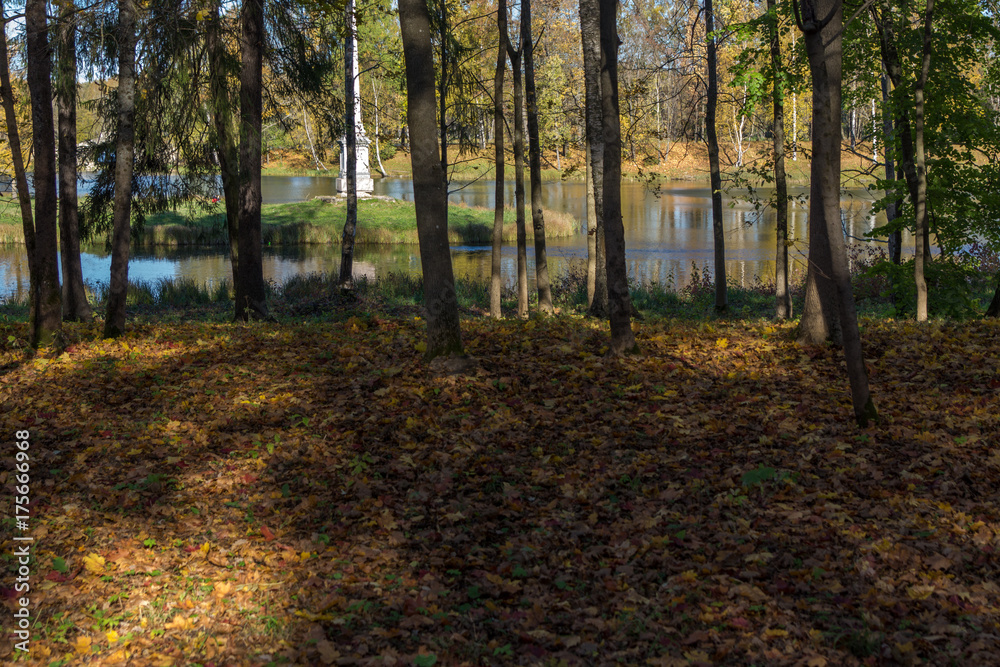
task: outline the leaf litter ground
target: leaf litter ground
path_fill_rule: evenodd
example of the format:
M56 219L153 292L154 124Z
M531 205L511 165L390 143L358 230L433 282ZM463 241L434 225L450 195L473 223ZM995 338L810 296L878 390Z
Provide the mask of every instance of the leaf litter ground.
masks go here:
M372 317L335 324L233 326L187 323L136 326L123 340L93 342L97 326L72 325L70 346L58 358L33 358L6 348L0 396L4 437L30 427L33 637L30 661L40 664L601 664L710 665L995 664L1000 653L1000 509L996 492L1000 465L1000 328L995 321L960 325L866 322L865 341L873 391L884 421L862 432L852 422L841 354L835 349L800 347L791 328L759 322L647 322L636 325L643 356L612 361L601 356L607 330L584 319L562 317L528 322L475 319L464 323L468 351L481 365L473 375L443 375L419 360L420 320ZM13 610L13 524L3 523L4 602ZM11 447L0 480L13 496ZM2 338L25 335L24 325L5 325ZM0 659L16 658L7 641Z

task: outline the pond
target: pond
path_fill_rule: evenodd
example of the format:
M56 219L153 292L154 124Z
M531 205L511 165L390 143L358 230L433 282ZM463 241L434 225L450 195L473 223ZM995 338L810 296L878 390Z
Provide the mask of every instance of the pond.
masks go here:
M629 276L637 280L678 288L689 282L693 269L712 272L713 254L710 189L703 183L673 181L652 192L640 183L628 182L621 184ZM757 277L773 277L776 236L774 211L758 211L749 203L723 198L728 276L738 284L752 284ZM188 278L210 285L230 276L229 254L222 249L161 248L134 253L130 265L130 279L154 282L162 278ZM586 261L586 199L584 182L552 182L543 184L543 206L568 213L580 221L579 232L571 237L547 240L550 275L554 278L569 269L571 263ZM279 283L295 274L337 271L340 260L340 247L304 246L292 248L265 248L264 277ZM354 273L371 277L390 272L420 273L419 249L414 244L385 247L357 247ZM335 193L334 177L293 177L267 176L262 181L265 204L298 201ZM22 246L0 247L0 297L24 293L29 280ZM875 225L870 210L871 195L865 189L846 192L842 204L844 226L851 237L861 237ZM455 276L481 279L489 277L491 252L488 246L457 246L452 248ZM790 253L794 272L804 274L807 245L807 211L804 203L791 206L788 232L794 240ZM452 183L450 200L472 206L493 207L494 182ZM84 279L91 282L107 282L110 269L110 256L101 248L91 248L83 256ZM412 200L412 184L409 179L387 178L375 180L375 193ZM511 285L516 278L516 249L510 245L503 247L502 278ZM534 277L533 247L528 244L529 276ZM513 202L514 183L506 183L507 202Z

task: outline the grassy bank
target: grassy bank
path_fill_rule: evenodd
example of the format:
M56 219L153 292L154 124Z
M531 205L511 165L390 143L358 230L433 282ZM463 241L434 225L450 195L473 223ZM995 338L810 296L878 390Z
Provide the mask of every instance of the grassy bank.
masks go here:
M345 201L312 200L305 202L264 205L262 209L262 233L264 246L308 244L338 245L341 241L346 212ZM152 215L147 220L144 232L135 239L137 245L198 246L229 245L222 205L193 204L174 211ZM412 202L373 200L359 201L356 244L397 244L418 242L414 206ZM492 209L452 204L449 208L449 239L452 244L475 245L490 244L492 236L494 214ZM0 205L0 243L23 243L23 235L19 213L16 207ZM580 223L569 214L545 209L546 233L547 237L565 237L578 233ZM511 208L505 211L504 241L516 240L515 214ZM526 225L529 240L534 237L529 218Z
M637 147L634 158L627 147L623 152L622 171L624 180L664 183L674 181L699 181L707 183L709 178L709 164L706 144L702 142L678 142L663 142L661 149L667 154L660 160L640 157ZM738 156L733 146L724 142L720 147L720 159L725 187L739 173L768 166L773 147L771 143L747 141L741 167L737 167ZM568 151L557 156L554 151L544 151L542 155L542 181L574 180L581 181L586 177L583 150L570 146ZM842 186L847 187L861 187L873 183L874 179L866 173L871 165L866 156L872 153L870 144L859 144L856 151L851 151L845 141L841 155L842 167ZM469 180L484 176L492 178L494 161L493 150L491 146L486 150L466 153L460 162L449 167L449 177L456 180ZM310 156L286 151L281 160L275 160L265 173L275 175L333 176L337 173L336 167L329 171L313 169ZM786 175L790 185L808 185L810 176L811 142L799 142L796 160L789 151L786 157ZM409 178L412 173L409 154L401 150L383 163L389 176ZM507 156L507 179L513 178L512 155Z

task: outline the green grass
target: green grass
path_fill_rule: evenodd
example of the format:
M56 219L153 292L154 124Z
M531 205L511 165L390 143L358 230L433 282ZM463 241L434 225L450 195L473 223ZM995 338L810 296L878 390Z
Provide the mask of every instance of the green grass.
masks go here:
M346 213L346 202L317 200L303 202L263 205L262 210L262 239L265 246L312 244L337 245L341 242ZM141 246L229 246L222 204L194 203L148 217L143 232L135 237L135 244ZM356 244L385 244L418 243L414 203L410 202L376 200L359 200ZM453 204L449 208L449 239L452 244L478 245L491 243L494 213L492 209ZM17 207L0 204L0 243L23 244L23 231ZM566 237L578 232L580 223L569 214L545 209L546 237ZM515 213L509 208L505 212L504 241L516 240ZM525 224L529 240L533 238L530 220Z
M341 242L346 213L345 201L317 200L303 202L263 205L262 210L262 236L264 245L274 246L308 244L336 245ZM149 217L140 242L144 245L228 245L222 207L197 205L184 210L157 214ZM418 242L415 209L412 202L375 200L359 200L355 243L360 244L383 245ZM491 209L452 204L449 208L449 241L454 244L487 244L491 242L494 215ZM579 223L571 215L549 210L545 212L547 237L570 236L578 231ZM516 237L514 211L508 209L505 213L504 241L513 241ZM529 239L533 235L528 224Z

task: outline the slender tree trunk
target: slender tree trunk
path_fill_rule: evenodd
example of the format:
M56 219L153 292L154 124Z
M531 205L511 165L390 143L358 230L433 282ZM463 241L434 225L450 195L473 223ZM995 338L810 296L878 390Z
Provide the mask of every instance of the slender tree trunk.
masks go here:
M387 177L387 173L383 166L380 154L380 140L379 136L380 130L380 116L378 94L378 87L375 81L375 77L372 77L372 86L374 110L374 140L376 161L379 172L383 178Z
M813 156L811 166L811 182L810 219L820 221L818 225L811 224L810 234L819 234L827 246L829 262L817 269L830 278L833 287L842 329L844 352L856 421L863 427L871 420L879 420L870 394L846 254L845 243L840 218L841 113L842 51L842 0L801 0L803 25L812 78L813 94ZM814 263L810 255L810 271Z
M518 317L523 319L528 317L528 287L525 216L524 167L524 138L522 76L521 64L523 44L516 51L508 41L507 48L512 67L513 87L513 104L514 128L513 135L515 166L515 201L517 249L518 297Z
M893 157L894 135L894 124L889 103L890 99L889 79L883 68L880 78L883 108L882 122L884 141L883 152L885 156L885 179L892 182L896 177L896 168ZM896 230L889 233L889 253L890 261L898 266L901 262L902 230ZM899 208L903 202L898 198L888 203L886 210L887 224L891 224L897 217Z
M221 21L218 4L213 3L209 23L206 30L206 42L209 53L210 73L210 91L213 110L212 115L217 144L217 154L220 168L228 237L229 239L233 286L237 285L239 278L238 264L239 252L239 190L238 153L232 129L232 104L227 83L229 72L225 64L225 49L221 37Z
M928 290L925 274L925 265L929 252L929 232L927 204L927 182L924 140L924 118L925 110L924 95L930 69L932 48L932 24L934 8L934 0L926 0L926 10L924 23L921 70L914 89L915 109L915 154L917 178L917 195L915 201L915 275L917 303L916 308L916 318L919 323L928 320Z
M58 33L58 68L56 96L58 113L59 150L58 154L59 170L59 217L62 275L63 319L69 321L91 321L92 315L83 281L80 251L77 180L76 76L77 72L74 16L76 9L73 3L68 1L60 5L60 15Z
M777 319L782 320L789 319L792 315L792 305L789 287L788 266L788 204L787 183L785 169L785 152L783 88L781 84L783 68L781 54L777 12L775 0L767 0L767 7L769 15L769 32L771 61L775 76L773 91L774 130L773 134L776 211L777 224L776 237L776 305L775 314Z
M440 53L439 57L440 73L438 80L439 132L441 173L446 190L449 183L448 178L448 125L446 116L448 91L450 81L449 76L449 66L447 46L448 42L448 13L446 0L439 0L440 21L439 26L439 45Z
M502 317L501 299L502 287L502 238L505 203L504 110L504 82L506 66L506 46L508 37L506 0L499 0L497 12L498 48L496 67L494 75L494 134L495 156L495 202L492 241L490 298L490 312L492 317L498 319Z
M35 322L35 307L37 302L38 276L36 265L36 244L34 220L31 205L31 200L22 150L9 69L9 58L6 31L7 19L3 18L4 3L0 0L0 15L3 31L0 35L0 91L5 117L8 143L11 151L14 181L22 218L22 224L29 271L29 282L31 311L30 322Z
M597 273L596 259L597 237L597 223L596 206L592 167L590 157L591 148L589 137L585 141L585 165L587 228L587 242L588 256L586 277L587 301L588 309L592 308L595 297Z
M631 324L632 307L627 279L624 232L621 205L621 137L618 80L618 50L620 42L617 30L617 0L600 0L602 121L604 148L603 209L605 235L611 338L609 353L615 355L638 352Z
M128 274L132 193L132 180L134 164L134 129L136 70L136 7L133 0L118 0L119 17L118 40L119 47L118 120L118 133L116 149L112 255L108 302L104 333L104 338L116 338L124 333L128 284Z
M314 164L317 169L322 169L325 171L329 171L319 158L314 143L308 117L308 110L303 107L303 124L306 136L310 149Z
M239 235L239 279L236 286L235 319L246 321L252 318L273 319L268 312L262 262L261 207L261 138L262 116L262 59L264 40L263 0L243 0L242 11L241 69L240 80L240 151L239 170L240 192Z
M603 209L604 143L602 124L603 120L601 81L600 9L598 0L580 0L580 20L584 70L585 96L586 160L591 173L588 179L588 198L593 192L593 216L588 202L588 276L593 264L594 284L592 299L588 288L588 312L592 317L605 318L609 315L606 251Z
M545 228L542 206L542 190L540 157L541 149L540 144L537 97L535 82L534 53L531 22L531 0L521 0L521 42L524 53L525 89L529 146L529 162L532 218L535 252L536 286L538 294L538 304L540 312L553 313L553 308L547 262Z
M721 172L719 158L719 149L716 125L716 117L718 100L717 49L714 33L714 16L712 0L705 0L705 16L707 47L708 86L707 97L706 129L710 167L714 250L715 294L715 312L725 312L728 307L727 280L725 262L725 237L723 224Z
M51 65L45 2L41 0L26 0L25 17L27 33L27 79L31 100L33 135L35 204L35 266L38 276L34 298L34 317L32 324L32 346L47 344L61 325L62 307L58 272L56 178L54 126L52 110Z
M410 136L414 195L424 287L427 322L427 357L461 355L463 350L447 228L448 208L445 181L435 136L436 123L434 65L426 0L399 0L399 14L407 83L407 119Z
M357 74L354 67L356 43L354 0L347 0L346 17L348 29L345 52L345 83L346 143L346 218L342 238L342 256L340 268L339 283L343 291L352 289L353 259L355 235L357 223L357 130L355 117L357 100L355 92L355 81Z

